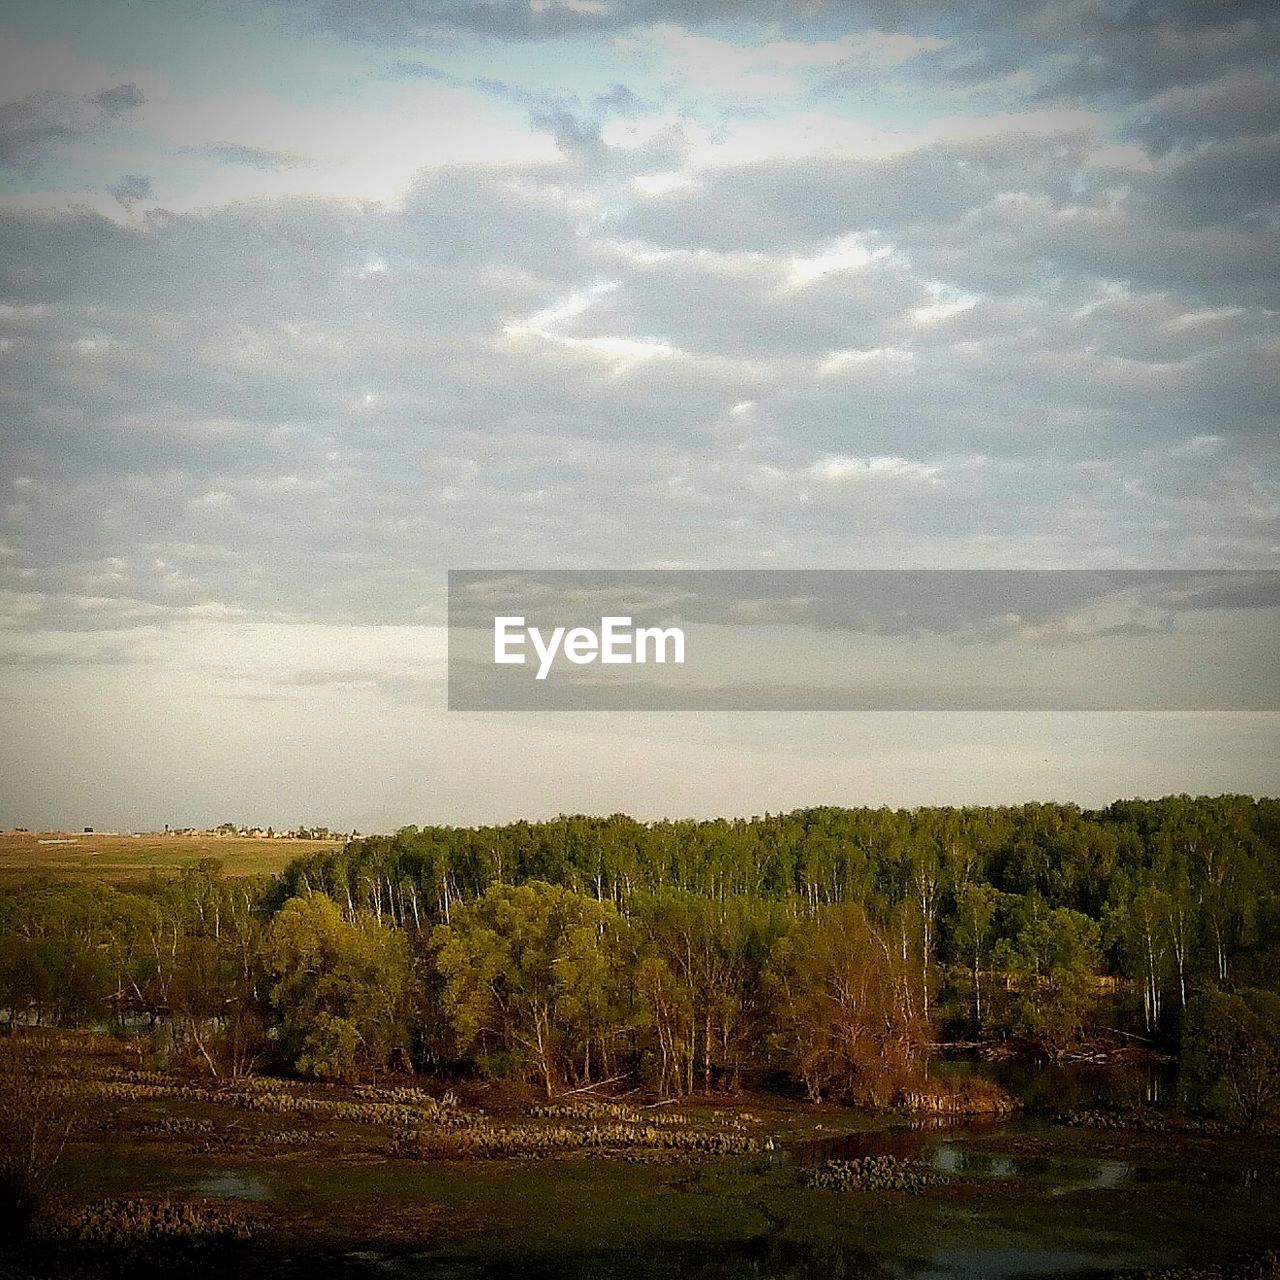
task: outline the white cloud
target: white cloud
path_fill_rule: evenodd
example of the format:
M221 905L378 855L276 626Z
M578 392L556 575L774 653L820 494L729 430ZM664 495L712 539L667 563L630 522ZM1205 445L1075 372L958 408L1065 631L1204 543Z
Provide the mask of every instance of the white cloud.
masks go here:
M438 689L425 638L354 637L337 626L438 619L447 564L972 565L1274 564L1280 555L1280 450L1274 430L1280 285L1270 222L1269 83L1236 77L1214 91L1209 117L1197 92L1137 101L1141 72L1094 48L1108 90L1073 89L1069 111L1032 94L1069 65L1046 47L1013 73L962 14L912 36L852 31L806 40L783 5L767 29L723 16L712 28L626 27L622 6L578 0L536 14L544 36L580 14L571 45L457 33L428 42L435 73L397 74L402 45L298 32L300 63L185 78L159 39L117 40L137 68L24 45L5 90L90 95L132 81L149 101L84 140L58 140L41 168L12 167L0 207L0 360L5 390L0 517L0 623L7 639L43 636L65 656L154 641L145 690L126 678L13 684L38 725L164 724L163 707L200 705L232 746L203 745L211 795L242 784L246 760L287 758L251 697L289 707L316 743L358 702L352 741L333 748L333 778L364 752L410 799L379 796L378 813L420 819L427 803L461 816L567 805L697 804L738 784L713 740L651 787L647 741L607 785L580 766L619 738L603 732L581 760L567 750L535 778L460 777L495 739L488 724L455 753L458 723L412 719ZM296 777L263 781L263 804L326 794L300 765ZM223 654L216 672L187 672L178 641ZM466 21L530 20L521 6L468 6ZM828 775L812 763L787 794L809 801ZM415 744L444 740L429 792ZM324 653L353 651L324 684ZM125 749L114 782L138 787ZM299 65L334 73L302 85ZM338 8L374 22L377 5ZM42 760L59 759L51 728Z
M822 360L821 371L824 375L836 375L866 367L909 366L915 361L915 353L903 347L884 346L866 349L846 349L830 353Z
M889 257L892 249L885 247L869 248L861 235L852 235L841 238L814 256L793 258L788 267L787 287L801 288L823 277L837 273L858 270Z
M925 326L937 324L970 310L976 305L976 298L965 298L960 300L940 301L928 304L912 309L911 318L916 325Z
M641 196L661 196L677 190L687 189L696 185L695 180L688 174L677 171L668 170L659 172L638 175L632 179L632 186Z
M949 40L938 36L924 36L878 31L855 32L837 39L810 41L775 39L756 44L740 44L696 33L671 25L659 25L641 36L620 40L624 48L652 50L663 64L694 86L733 96L769 96L795 94L804 88L809 76L854 64L878 72L891 70L922 54L944 48Z
M778 157L796 158L830 156L879 161L943 144L978 148L1002 140L1091 137L1104 130L1104 119L1096 112L1080 109L1036 109L1017 112L939 116L895 127L871 123L856 115L822 111L798 111L779 116L728 120L720 132L695 141L690 150L690 163L697 169L746 165Z
M940 483L943 475L941 467L916 460L894 456L857 457L842 455L831 455L814 463L809 469L810 474L823 481L837 484L882 481L889 481L931 485Z

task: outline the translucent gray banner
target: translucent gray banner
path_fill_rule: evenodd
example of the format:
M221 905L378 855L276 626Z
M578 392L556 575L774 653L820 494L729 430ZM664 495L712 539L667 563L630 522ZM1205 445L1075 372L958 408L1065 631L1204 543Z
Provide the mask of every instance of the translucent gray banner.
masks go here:
M453 710L913 710L1034 711L1057 710L1280 710L1280 571L649 571L537 571L457 570L449 573L449 707Z

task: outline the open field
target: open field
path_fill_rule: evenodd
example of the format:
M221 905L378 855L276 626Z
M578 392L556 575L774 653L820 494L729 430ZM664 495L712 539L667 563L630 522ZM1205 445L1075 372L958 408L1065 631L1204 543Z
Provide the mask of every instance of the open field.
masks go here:
M0 831L0 882L11 883L41 876L66 881L92 880L114 883L137 880L154 874L167 875L206 858L218 858L228 876L278 873L292 858L337 848L341 842L277 838L252 838L233 836L146 834L138 835Z

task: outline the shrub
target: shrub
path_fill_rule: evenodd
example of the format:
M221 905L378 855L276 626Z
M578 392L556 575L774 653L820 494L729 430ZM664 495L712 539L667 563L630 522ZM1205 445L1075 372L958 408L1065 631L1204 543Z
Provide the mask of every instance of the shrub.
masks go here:
M1280 1118L1280 996L1268 991L1246 989L1232 995L1213 989L1196 996L1188 1005L1184 1024L1181 1065L1192 1102L1232 1123L1247 1128L1259 1128Z
M187 1247L246 1241L253 1230L234 1210L218 1206L125 1199L104 1201L73 1212L59 1226L58 1234L75 1243L103 1248L134 1249L159 1245Z
M63 1152L77 1119L77 1108L67 1089L48 1073L41 1048L28 1042L12 1042L0 1058L0 1116L5 1117L0 1129L0 1239L16 1239L26 1234L34 1216L55 1185Z

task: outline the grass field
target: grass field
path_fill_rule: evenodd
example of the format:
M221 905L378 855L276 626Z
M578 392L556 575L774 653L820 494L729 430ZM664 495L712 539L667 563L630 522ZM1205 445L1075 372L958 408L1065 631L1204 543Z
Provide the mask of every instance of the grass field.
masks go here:
M218 858L228 876L276 873L297 856L338 848L339 842L276 838L249 838L232 836L147 834L138 835L0 831L0 881L10 882L43 877L64 881L92 880L113 883L143 879L154 873L165 876L205 858Z

